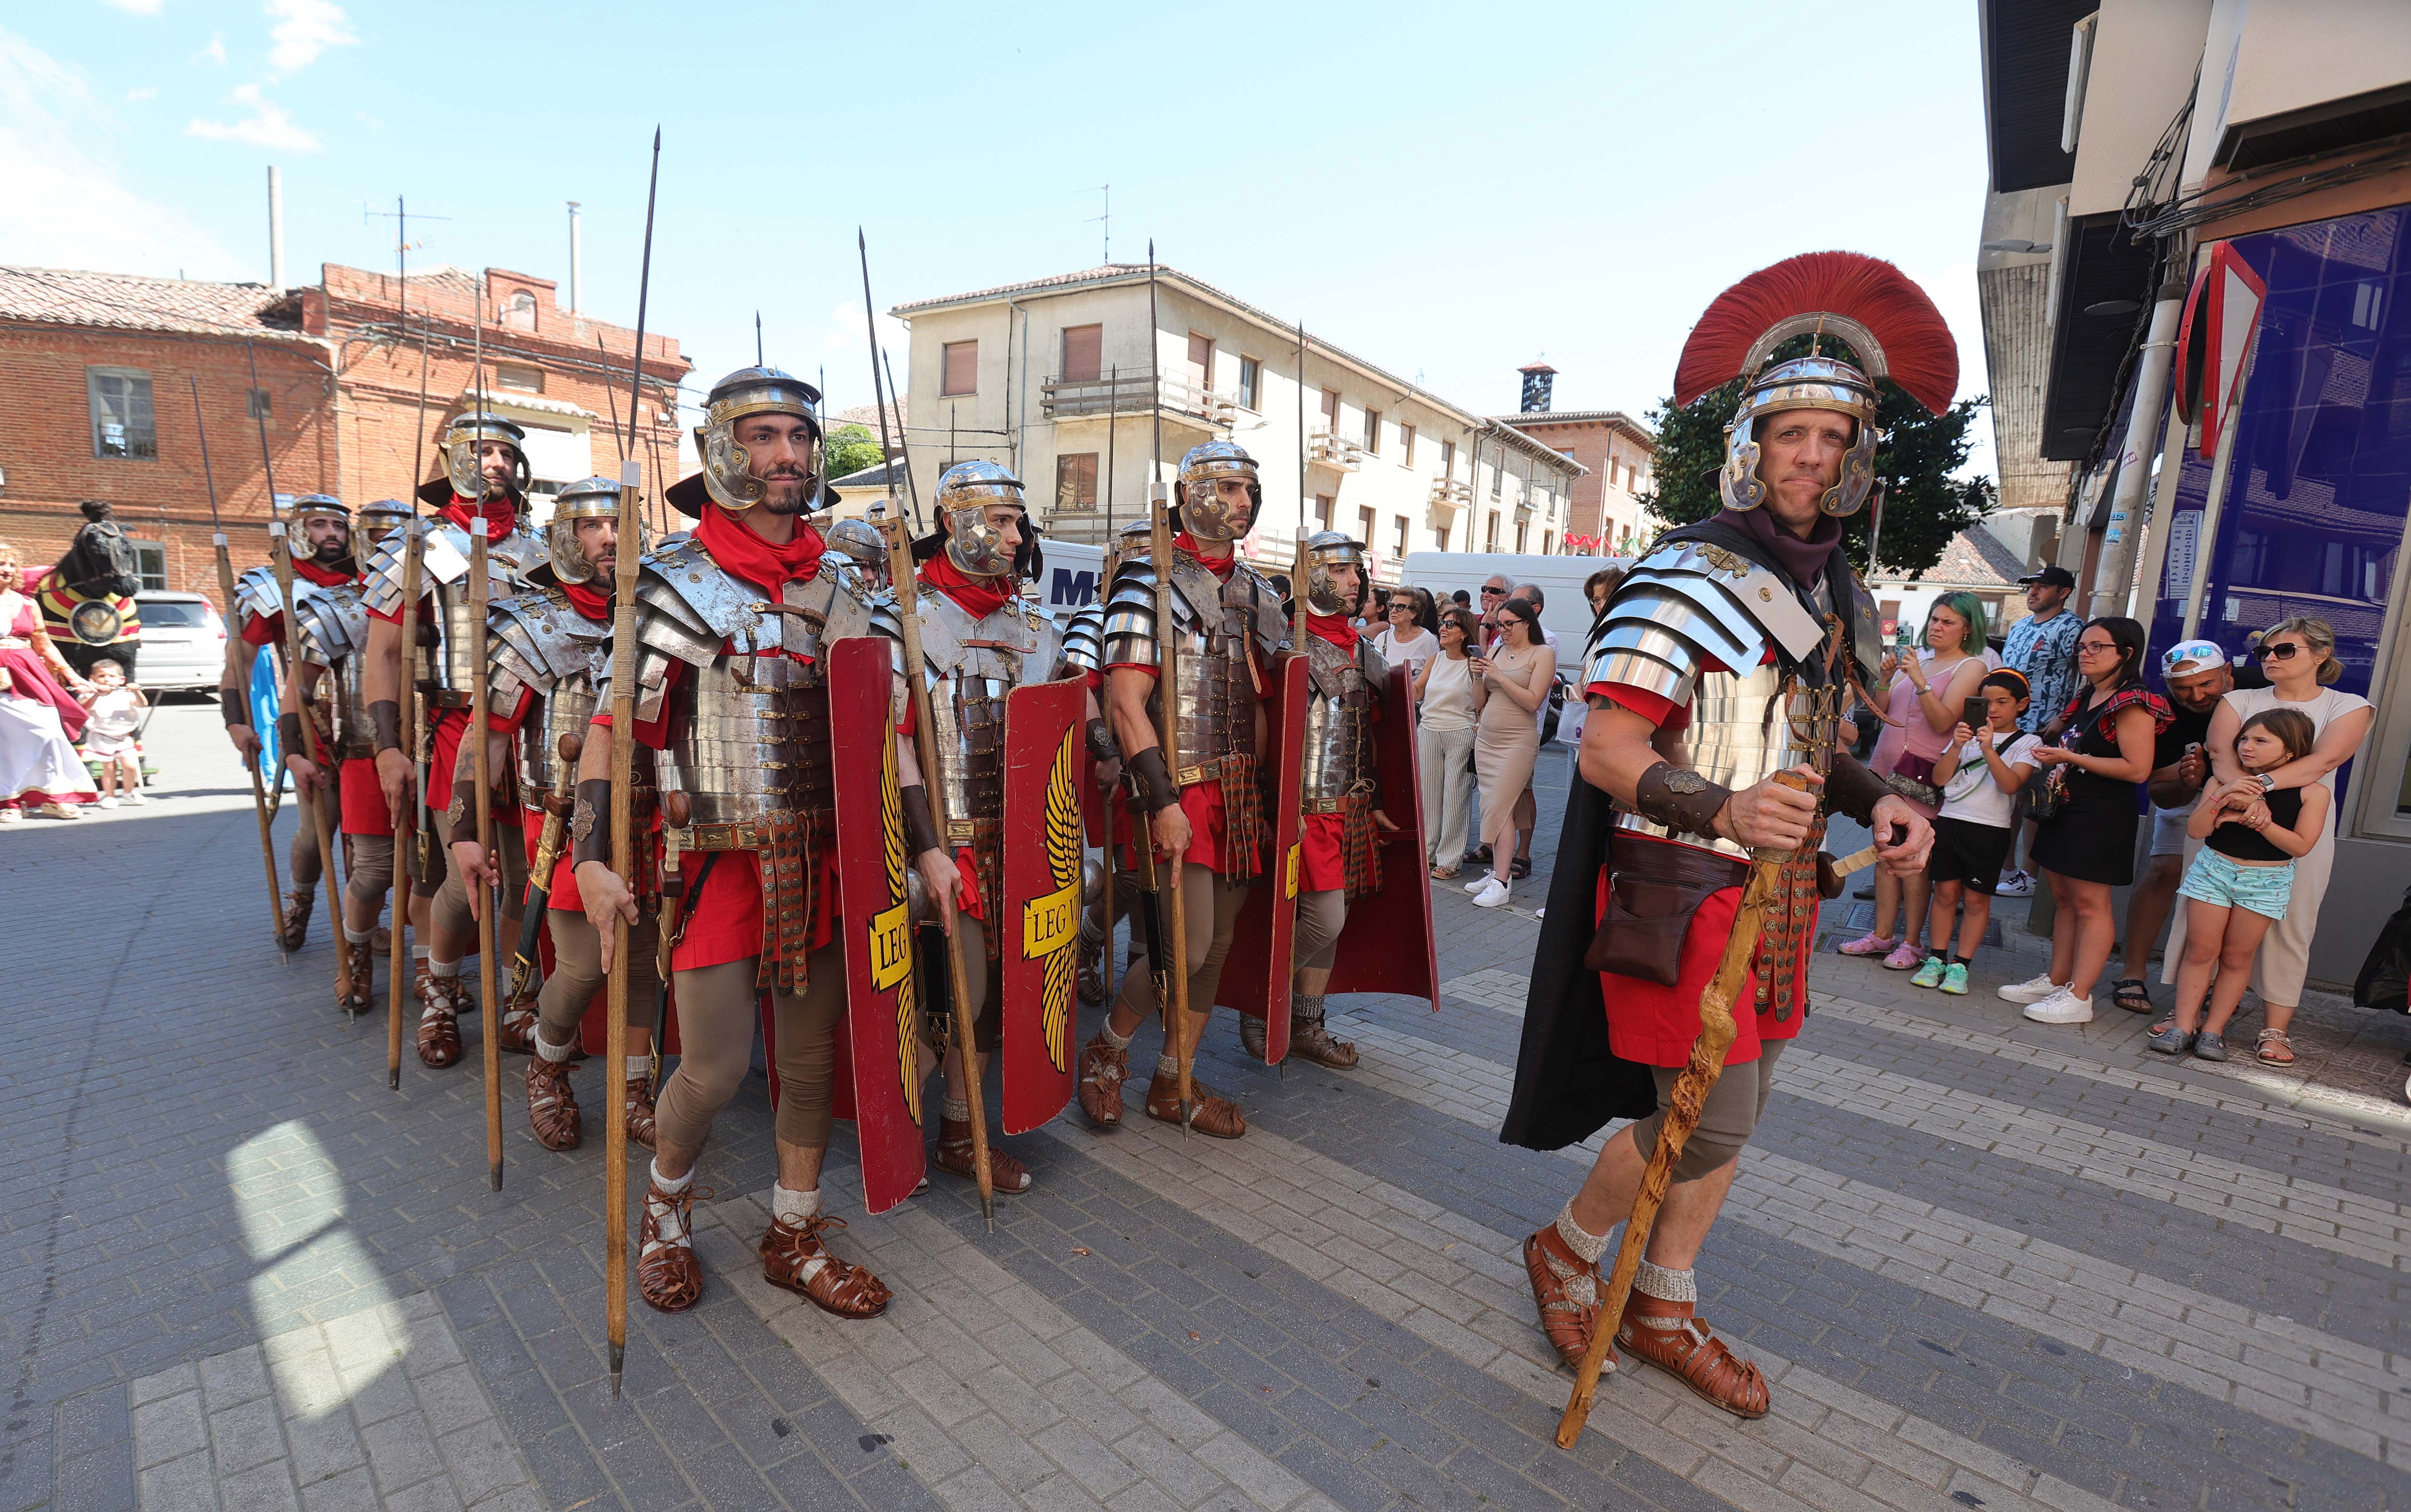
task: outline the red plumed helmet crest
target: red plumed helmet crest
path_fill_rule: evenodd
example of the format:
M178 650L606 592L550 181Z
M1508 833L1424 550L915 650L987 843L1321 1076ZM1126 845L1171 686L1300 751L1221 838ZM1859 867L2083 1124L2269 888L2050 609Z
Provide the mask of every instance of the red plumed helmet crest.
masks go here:
M1675 376L1674 401L1684 405L1735 377L1754 377L1772 351L1785 340L1819 329L1856 351L1870 378L1890 378L1933 414L1947 411L1958 384L1958 354L1948 325L1928 296L1892 263L1848 251L1803 254L1758 271L1727 288L1702 315L1688 338Z

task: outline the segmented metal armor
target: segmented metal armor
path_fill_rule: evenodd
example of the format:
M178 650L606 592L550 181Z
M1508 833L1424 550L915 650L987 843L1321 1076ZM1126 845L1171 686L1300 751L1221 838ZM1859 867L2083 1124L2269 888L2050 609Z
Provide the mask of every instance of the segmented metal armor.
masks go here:
M468 532L446 520L431 519L422 527L422 590L436 600L435 611L422 619L422 635L431 650L423 676L433 706L467 708L472 701L473 674L469 582L472 545ZM518 530L488 545L489 603L527 591L533 586L528 574L548 560L546 542ZM366 565L365 587L369 607L379 614L395 615L402 609L402 537L395 531L377 543Z
M1710 781L1739 791L1796 764L1828 772L1836 752L1839 706L1852 661L1870 666L1878 653L1873 605L1854 588L1852 603L1835 607L1824 582L1811 594L1766 568L1711 542L1681 540L1661 543L1627 574L1593 632L1585 658L1584 686L1603 682L1642 689L1690 708L1682 762ZM1759 957L1759 1005L1790 1004L1800 941L1817 923L1816 855L1826 825L1822 795L1810 834L1786 867L1783 892L1766 918ZM1707 848L1746 863L1749 850L1721 836L1676 832L1618 806L1613 824L1619 831Z
M369 618L363 591L357 584L317 589L314 584L306 594L297 590L306 585L297 582L296 619L300 632L300 656L304 665L325 669L330 676L334 695L316 705L328 712L329 750L338 760L361 760L373 756L373 728L363 690L364 651L368 643Z
M1104 605L1101 599L1074 609L1061 619L1061 664L1055 675L1059 677L1080 674L1100 674L1104 670L1103 648Z
M607 667L605 649L611 625L584 617L560 588L548 586L489 605L490 705L499 712L513 709L524 691L537 700L519 723L519 780L524 807L543 807L559 778L561 736L575 734L582 743L598 707L597 686ZM651 752L640 747L636 754L639 764L649 766Z
M1176 689L1165 690L1160 678L1149 699L1153 710L1166 695L1177 698L1182 763L1175 778L1180 786L1219 779L1226 804L1226 876L1245 880L1259 872L1262 821L1254 728L1262 668L1288 646L1279 593L1270 582L1243 560L1221 581L1191 554L1176 548L1170 574L1176 642ZM1104 664L1160 667L1156 565L1149 553L1138 553L1120 562L1104 600Z

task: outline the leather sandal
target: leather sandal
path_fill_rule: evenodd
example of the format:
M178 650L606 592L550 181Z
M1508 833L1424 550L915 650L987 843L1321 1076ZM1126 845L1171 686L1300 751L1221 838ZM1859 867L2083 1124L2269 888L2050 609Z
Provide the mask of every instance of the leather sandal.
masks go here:
M373 1000L373 974L375 958L365 942L350 948L351 967L348 973L338 971L336 989L339 1008L347 1014L357 1016L367 1012Z
M564 1151L577 1148L582 1141L582 1119L570 1081L570 1062L553 1062L540 1055L532 1055L526 1076L526 1089L531 1127L539 1143L548 1150Z
M460 994L457 980L431 976L427 982L427 1009L421 1015L416 1040L417 1055L431 1069L446 1069L461 1059L462 1044L458 1025Z
M1195 1132L1220 1139L1236 1140L1246 1133L1245 1118L1234 1101L1196 1078L1192 1069L1191 1082L1192 1114L1189 1125ZM1150 1118L1177 1126L1181 1123L1177 1075L1160 1073L1151 1080L1145 1109Z
M2142 979L2119 979L2113 984L2111 998L2116 1007L2130 1012L2149 1014L2155 1007L2150 998L2147 982Z
M277 938L281 947L287 952L299 951L306 941L315 898L315 889L305 887L297 889L289 894Z
M803 1296L825 1312L845 1320L871 1319L885 1312L893 1294L869 1271L839 1259L829 1254L822 1236L829 1229L845 1228L845 1220L823 1213L796 1223L776 1217L758 1245L766 1281Z
M1094 1126L1106 1129L1118 1128L1123 1112L1122 1088L1128 1078L1128 1052L1109 1045L1101 1034L1082 1049L1077 1098L1082 1112Z
M532 996L507 1000L496 1019L497 1047L501 1053L533 1054L535 1028L539 1015L537 1004Z
M2256 1039L2255 1055L2262 1064L2277 1067L2292 1066L2297 1058L2287 1031L2272 1027L2263 1027Z
M1755 1362L1736 1358L1704 1320L1696 1316L1694 1303L1655 1298L1636 1289L1630 1295L1615 1342L1636 1357L1673 1374L1702 1399L1746 1420L1765 1417L1771 1401L1768 1385Z
M709 1195L692 1182L681 1193L665 1193L657 1184L649 1182L639 1228L638 1288L645 1301L658 1311L676 1313L692 1309L702 1297L703 1278L692 1243L691 1209L699 1197Z
M1265 1020L1251 1014L1242 1013L1238 1015L1238 1036L1244 1051L1250 1059L1260 1062L1264 1060L1267 1042L1267 1028Z
M1075 982L1077 998L1085 1005L1094 1007L1105 1001L1105 985L1102 967L1105 942L1102 935L1092 939L1085 926L1080 932L1077 944Z
M626 1080L624 1085L626 1135L628 1139L649 1151L655 1151L657 1123L655 1100L650 1078L640 1075Z
M1355 1069L1359 1062L1359 1054L1353 1042L1337 1040L1329 1034L1324 1020L1293 1022L1291 1054L1328 1069L1343 1070Z
M976 1181L971 1124L942 1116L940 1137L933 1150L932 1163L942 1170L968 1180ZM1025 1165L1000 1148L992 1139L986 1150L993 1190L998 1195L1019 1195L1031 1189L1035 1180Z
M1569 1366L1579 1370L1597 1327L1599 1310L1597 1297L1600 1276L1597 1262L1584 1261L1568 1245L1553 1220L1526 1239L1523 1248L1529 1281L1539 1312L1539 1320L1545 1336ZM1614 1369L1615 1356L1611 1345L1608 1368Z

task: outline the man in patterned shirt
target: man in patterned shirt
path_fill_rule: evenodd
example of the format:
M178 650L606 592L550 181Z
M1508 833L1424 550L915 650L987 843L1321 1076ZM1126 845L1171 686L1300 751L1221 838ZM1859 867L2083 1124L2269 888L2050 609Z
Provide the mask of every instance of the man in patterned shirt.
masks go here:
M2083 620L2065 607L2077 584L2068 569L2053 564L2019 580L2026 589L2027 616L2009 628L2002 655L2003 664L2026 676L2032 694L2027 711L2020 720L2021 729L2037 734L2058 720L2077 690L2075 647ZM2000 877L1996 896L2031 896L2035 884L2028 874L2014 865ZM2020 854L2033 842L2034 821L2029 818L2022 827Z

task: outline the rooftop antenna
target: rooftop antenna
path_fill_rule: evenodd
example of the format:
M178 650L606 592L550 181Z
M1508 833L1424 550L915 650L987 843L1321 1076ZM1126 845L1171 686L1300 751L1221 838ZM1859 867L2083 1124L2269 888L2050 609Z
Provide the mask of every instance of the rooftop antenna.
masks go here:
M407 217L404 196L398 195L396 200L396 211L389 212L371 211L363 201L363 225L373 218L388 218L396 220L397 279L400 289L399 320L406 326L407 301L406 263L408 251L422 245L409 240L407 237ZM451 217L422 214L416 218L422 220L450 221Z
M1089 224L1103 223L1103 263L1109 265L1111 261L1110 253L1110 183L1097 187L1103 198L1103 213L1097 217L1087 218Z

